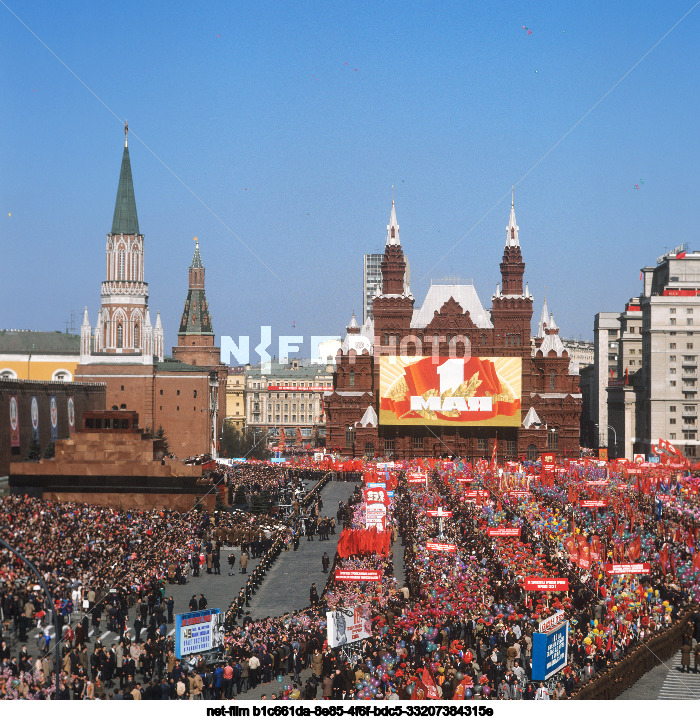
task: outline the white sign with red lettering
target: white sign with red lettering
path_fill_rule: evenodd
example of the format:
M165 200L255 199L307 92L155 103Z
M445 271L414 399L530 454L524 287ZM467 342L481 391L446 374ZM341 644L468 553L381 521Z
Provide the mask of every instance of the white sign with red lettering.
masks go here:
M431 542L426 542L426 549L430 551L435 551L452 553L456 553L456 544L449 543Z
M440 507L436 510L427 510L427 516L432 517L452 517L452 511L447 511Z
M360 582L370 581L373 582L381 582L382 570L347 570L337 569L335 572L335 581Z
M521 529L516 527L499 527L497 528L491 528L487 529L487 535L491 536L495 536L502 537L506 536L510 537L515 536L520 536Z
M565 612L562 610L547 618L543 620L539 623L539 632L544 632L549 630L557 626L565 620Z
M427 484L427 473L420 473L412 472L407 474L407 479L408 483L420 483Z
M622 564L608 564L605 568L606 572L610 575L641 574L646 574L650 572L650 563L624 563Z

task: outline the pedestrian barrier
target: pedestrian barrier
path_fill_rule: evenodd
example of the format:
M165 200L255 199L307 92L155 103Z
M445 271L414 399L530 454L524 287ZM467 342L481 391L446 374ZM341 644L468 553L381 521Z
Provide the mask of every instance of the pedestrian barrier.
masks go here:
M656 666L670 658L681 646L682 638L688 627L688 623L696 609L692 609L687 611L667 630L653 637L643 645L613 665L571 695L573 700L608 700L617 698L622 692L636 683L643 675Z

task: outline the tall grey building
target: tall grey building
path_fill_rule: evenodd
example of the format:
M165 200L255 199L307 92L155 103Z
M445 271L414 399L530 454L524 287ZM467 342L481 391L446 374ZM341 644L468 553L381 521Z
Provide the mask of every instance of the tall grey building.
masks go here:
M657 259L656 267L643 267L644 294L640 297L642 314L642 379L637 400L640 407L637 441L641 452L651 453L660 439L668 440L687 457L694 458L698 455L697 444L698 352L700 348L700 327L696 328L694 322L697 316L700 325L700 252L686 252L684 245Z
M622 314L617 315L619 331L617 341L618 367L617 378L607 382L607 413L618 455L630 458L635 454L656 455L660 441L669 441L684 457L693 459L698 457L698 351L700 347L700 329L695 326L695 319L700 316L700 252L688 252L682 245L657 259L656 265L642 268L643 291L639 298L632 298ZM597 376L602 380L600 367Z
M363 323L372 318L372 307L373 299L376 294L381 292L382 284L381 262L384 255L378 253L365 254L363 260Z

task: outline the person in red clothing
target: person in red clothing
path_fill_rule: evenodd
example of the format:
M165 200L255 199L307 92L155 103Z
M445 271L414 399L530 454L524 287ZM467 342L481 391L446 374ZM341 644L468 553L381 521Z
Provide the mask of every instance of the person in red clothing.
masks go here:
M229 700L232 698L233 684L233 680L234 670L229 659L226 664L224 668L223 677L223 698Z

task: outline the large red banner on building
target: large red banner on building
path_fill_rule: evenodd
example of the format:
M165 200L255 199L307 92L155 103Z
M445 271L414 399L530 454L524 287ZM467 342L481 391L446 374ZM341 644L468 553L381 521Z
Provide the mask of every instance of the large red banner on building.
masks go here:
M361 582L367 581L374 582L381 582L382 570L345 570L337 569L335 572L335 580L338 581Z
M519 426L521 421L522 358L476 357L469 358L382 356L380 360L380 423L391 425L448 425Z
M330 385L323 385L304 387L300 387L284 385L268 385L266 390L273 391L302 392L316 392L332 390L332 384Z
M487 536L493 536L502 537L506 536L510 537L515 536L520 536L521 528L513 527L500 527L496 528L491 528L487 529Z
M526 577L524 580L523 587L525 590L548 591L568 591L569 586L568 579L563 578Z
M580 500L580 504L582 508L589 508L606 507L607 504L605 500Z
M456 553L456 544L449 543L431 542L426 542L426 549L429 551L436 551L441 552Z

